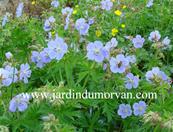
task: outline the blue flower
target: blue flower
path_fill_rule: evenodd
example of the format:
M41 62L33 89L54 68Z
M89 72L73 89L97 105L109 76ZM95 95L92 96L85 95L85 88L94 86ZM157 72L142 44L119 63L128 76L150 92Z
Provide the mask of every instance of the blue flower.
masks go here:
M119 42L115 39L117 38L113 38L108 42L106 43L105 48L109 51L113 48L117 47L118 43Z
M126 57L122 54L120 54L115 57L117 58L112 57L110 60L110 68L113 73L124 73L125 72L127 67L129 66L129 62L127 58L124 58Z
M45 19L44 28L45 31L50 31L52 28L54 21L55 23L55 18L52 16L50 17L46 20Z
M135 48L142 48L145 41L146 40L139 35L136 35L136 37L132 39L133 44Z
M109 42L108 41L104 47L105 53L105 58L108 59L110 58L111 51L116 47L117 47L118 43L119 42L115 39L117 38L112 38Z
M16 112L17 110L21 112L25 111L28 107L29 100L30 99L22 96L24 95L20 94L12 98L11 102L10 100L9 111L12 112Z
M5 55L7 59L11 59L13 56L14 55L10 52L6 52L8 53L5 53Z
M141 116L145 113L147 106L145 102L143 101L139 101L138 103L134 103L133 107L134 111L134 115L137 116Z
M44 24L44 30L46 31L50 31L52 29L51 24L49 21L50 20L46 20Z
M130 55L126 57L130 64L131 63L133 64L136 63L136 56L134 55Z
M120 104L119 107L118 111L118 115L120 115L122 119L124 119L132 115L132 113L131 106L128 104Z
M58 0L54 0L51 2L51 6L52 6L56 8L59 6L59 1Z
M43 58L40 53L36 51L32 51L31 60L31 61L35 63L38 68L42 68L45 64L42 59Z
M48 63L52 61L50 60L52 60L49 56L50 49L48 48L44 48L43 51L40 52L40 55L43 63L47 64Z
M165 37L162 42L162 43L164 47L168 47L170 44L171 40L167 37Z
M7 78L8 74L8 70L7 72L4 68L0 68L0 89L3 85L4 87L5 82L4 84L4 80Z
M151 6L152 8L153 4L154 0L148 0L146 7L150 8Z
M52 40L48 42L48 47L49 49L48 54L51 59L61 60L63 57L66 52L67 54L68 49L68 46L67 45L62 38L58 37L54 40Z
M87 57L89 60L93 60L99 63L103 62L103 61L105 58L105 52L102 42L98 41L93 42L95 43L89 43L87 46Z
M101 3L101 8L108 11L112 9L113 5L113 2L110 0L102 0Z
M62 11L61 11L64 16L66 16L65 23L66 21L66 25L64 27L65 30L69 29L68 28L68 26L70 22L70 16L72 15L73 9L69 7L65 7L67 8L62 9Z
M65 20L66 21L66 25L64 26L64 30L67 30L70 22L70 16L68 15Z
M129 73L126 75L125 86L127 89L137 88L139 84L139 78L138 77L133 75L132 73Z
M17 82L18 80L18 70L14 67L10 67L12 66L8 65L3 69L5 70L4 73L2 82L3 86L9 86L13 83Z
M24 64L21 64L20 69L19 79L23 81L24 83L28 83L28 79L31 75L31 72L30 67L28 63Z
M165 82L169 83L170 80L169 79L167 75L157 67L153 67L152 70L147 72L145 76L147 81L157 83L161 83Z
M105 62L103 65L103 70L105 71L107 68L107 64Z
M16 17L21 17L22 15L23 10L24 6L24 3L22 2L20 3L19 4L16 10Z
M91 18L88 20L88 24L90 25L94 24L94 20L95 19Z
M158 42L160 40L161 36L159 32L159 31L156 30L156 31L151 32L150 35L148 39L153 42Z
M8 21L8 15L6 15L8 14L4 15L2 22L2 27L4 27Z
M73 13L73 9L69 7L64 7L66 8L63 8L61 12L62 12L63 15L69 15L67 14L71 15Z
M80 35L86 35L88 33L89 27L90 27L88 23L85 22L87 21L83 18L81 18L77 20L75 26L75 28L79 31Z

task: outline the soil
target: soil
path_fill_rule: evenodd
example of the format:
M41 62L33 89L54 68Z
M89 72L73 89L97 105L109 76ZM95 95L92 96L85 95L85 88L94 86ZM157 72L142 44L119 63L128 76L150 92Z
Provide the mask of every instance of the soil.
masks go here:
M19 0L0 0L0 16L1 16L7 12L13 13L15 11L17 4L18 6Z
M41 12L48 10L50 7L50 1L52 0L48 0L42 1L40 0L37 4L33 5L31 5L31 0L23 0L22 1L23 1L24 1L24 12L30 16L39 16L43 13ZM4 15L7 12L14 14L15 14L17 6L18 6L19 2L21 2L21 1L21 0L5 0L0 0L0 16Z

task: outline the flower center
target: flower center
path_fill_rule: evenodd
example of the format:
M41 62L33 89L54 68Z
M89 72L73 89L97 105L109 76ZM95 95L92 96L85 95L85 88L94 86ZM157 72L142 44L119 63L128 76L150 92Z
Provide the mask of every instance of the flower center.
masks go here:
M20 98L16 98L15 100L18 105L21 101L21 99Z
M38 56L37 59L39 61L41 61L41 57Z
M122 66L122 62L120 61L118 64L118 68L120 68Z
M155 74L153 74L153 76L152 80L153 80L157 83L161 82L162 81L162 77L159 76Z
M99 54L99 49L97 47L94 51L95 54Z
M128 113L128 109L124 109L124 113Z
M143 111L143 107L141 105L138 109L140 112Z
M27 71L25 70L23 72L25 75Z
M129 80L133 85L134 81L134 80L129 78Z
M61 48L59 47L57 47L56 50L57 52L61 52Z
M80 28L82 31L84 28L83 24Z

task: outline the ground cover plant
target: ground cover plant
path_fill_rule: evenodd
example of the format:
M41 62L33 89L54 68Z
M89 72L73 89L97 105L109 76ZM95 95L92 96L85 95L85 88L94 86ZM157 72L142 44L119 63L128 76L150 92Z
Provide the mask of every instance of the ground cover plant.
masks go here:
M173 0L51 0L43 0L23 1L19 2L14 12L9 12L0 17L1 24L0 27L0 131L5 132L63 132L147 132L173 132L173 90L172 86L173 68L173 50L172 46L173 32ZM76 99L76 95L59 97L57 93L70 93L84 93ZM87 93L94 93L99 92L104 94L93 99L93 94L87 97ZM128 93L134 97L129 98Z

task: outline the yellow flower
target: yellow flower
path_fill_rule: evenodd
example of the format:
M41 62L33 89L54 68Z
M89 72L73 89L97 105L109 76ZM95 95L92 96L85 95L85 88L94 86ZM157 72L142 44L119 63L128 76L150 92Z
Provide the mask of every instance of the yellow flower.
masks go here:
M114 28L112 30L112 36L114 36L119 32L118 29Z
M114 12L117 16L121 16L122 14L123 13L119 10L117 10Z
M32 3L30 4L35 5L36 3L36 1L32 1Z
M75 9L73 12L74 15L77 14L77 10Z
M121 27L124 28L127 26L125 24L121 24Z
M53 37L55 35L55 31L52 31L51 34Z
M128 6L125 5L124 4L122 8L124 9Z
M115 0L112 0L112 2L115 2Z
M100 30L96 30L96 36L99 37L103 34L102 33Z

